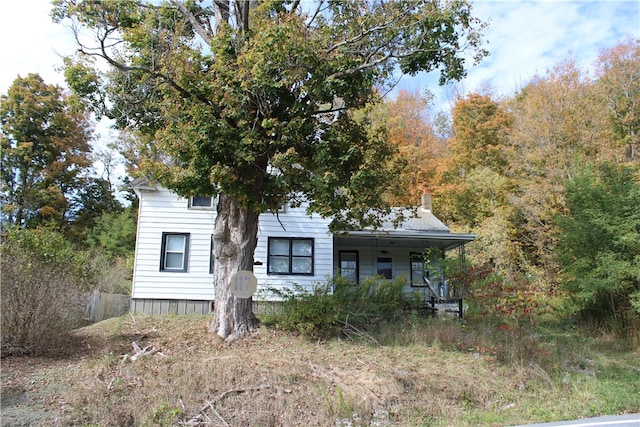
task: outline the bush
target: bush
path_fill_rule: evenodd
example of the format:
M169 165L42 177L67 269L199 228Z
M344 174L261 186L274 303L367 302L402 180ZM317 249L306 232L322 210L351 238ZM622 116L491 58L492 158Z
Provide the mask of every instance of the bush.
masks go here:
M355 285L341 277L336 277L315 288L311 293L299 286L295 286L289 290L269 290L283 300L283 309L281 313L262 320L284 330L296 332L314 338L327 338L342 335L360 334L381 323L397 319L399 315L417 307L419 302L419 296L412 294L407 294L404 290L406 284L404 280L391 281L378 278L367 278L362 283Z
M1 246L2 256L1 309L2 343L1 347L2 355L17 354L35 354L48 353L60 349L69 331L82 325L86 308L85 295L96 275L90 267L89 257L83 253L76 253L72 244L59 233L46 229L30 229L11 228L3 232Z
M91 266L97 273L95 289L102 292L114 294L125 294L130 295L131 293L133 262L133 258L124 258L120 257L112 258L107 254L99 250L93 250Z
M337 302L332 296L332 286L328 283L315 288L312 293L298 285L285 289L269 289L268 291L282 300L282 311L262 318L264 323L271 324L280 329L297 333L314 338L318 338L336 335L339 331Z

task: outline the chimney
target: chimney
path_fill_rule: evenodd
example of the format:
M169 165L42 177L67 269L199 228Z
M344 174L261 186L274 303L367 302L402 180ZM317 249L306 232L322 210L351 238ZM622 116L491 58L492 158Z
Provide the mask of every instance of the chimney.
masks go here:
M431 195L427 189L425 188L421 197L422 210L423 209L429 211L433 210L432 209L432 200Z

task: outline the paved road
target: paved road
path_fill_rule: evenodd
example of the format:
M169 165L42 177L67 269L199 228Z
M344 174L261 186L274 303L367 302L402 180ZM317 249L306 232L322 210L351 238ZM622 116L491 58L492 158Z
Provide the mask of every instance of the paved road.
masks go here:
M631 415L611 416L604 416L593 418L571 421L567 421L550 423L515 426L513 427L548 427L557 426L580 427L640 427L640 414L629 414Z

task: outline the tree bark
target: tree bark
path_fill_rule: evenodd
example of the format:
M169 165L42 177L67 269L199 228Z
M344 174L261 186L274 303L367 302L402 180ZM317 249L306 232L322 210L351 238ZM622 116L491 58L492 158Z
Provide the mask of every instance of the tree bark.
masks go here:
M238 298L230 291L230 279L239 270L253 271L254 253L257 244L258 214L242 208L230 197L220 193L218 203L213 238L214 276L214 289L215 293L214 316L209 330L229 342L247 335L258 328L258 321L252 310L252 298Z

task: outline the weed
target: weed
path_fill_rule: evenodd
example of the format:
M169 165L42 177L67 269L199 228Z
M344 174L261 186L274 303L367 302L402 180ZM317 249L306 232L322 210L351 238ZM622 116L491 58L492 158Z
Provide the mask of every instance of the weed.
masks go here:
M168 427L174 425L174 421L180 416L184 414L184 410L180 408L172 406L165 402L152 409L152 418L154 422L164 427Z

